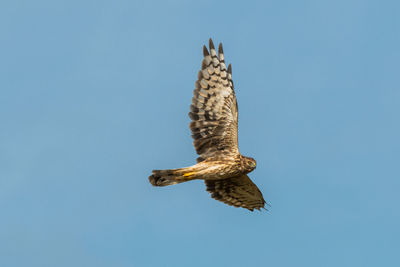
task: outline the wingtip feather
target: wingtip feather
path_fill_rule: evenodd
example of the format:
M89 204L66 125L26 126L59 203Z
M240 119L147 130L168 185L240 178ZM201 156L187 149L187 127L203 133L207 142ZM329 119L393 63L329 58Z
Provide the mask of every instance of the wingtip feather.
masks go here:
M213 49L215 50L214 44L212 40L212 38L210 38L209 41L209 46L210 50Z
M206 46L204 44L203 49L203 54L204 56L208 56L209 54L209 52Z
M223 54L223 48L222 43L219 43L219 45L218 50L219 54Z
M230 63L228 66L227 72L231 74L232 74L232 68Z

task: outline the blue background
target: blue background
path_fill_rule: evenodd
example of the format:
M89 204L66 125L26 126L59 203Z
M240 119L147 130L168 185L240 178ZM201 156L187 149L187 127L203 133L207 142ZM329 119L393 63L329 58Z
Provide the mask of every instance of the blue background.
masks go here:
M342 266L400 266L400 195L400 74L400 5L398 1L225 1L3 1L0 8L0 266ZM202 56L202 46L211 36L216 43L223 42L227 62L231 62L239 106L239 142L241 153L257 160L257 168L250 176L260 188L271 205L270 211L255 212L229 207L210 198L201 180L160 189L152 187L147 179L152 169L173 168L192 165L196 157L190 137L188 111Z

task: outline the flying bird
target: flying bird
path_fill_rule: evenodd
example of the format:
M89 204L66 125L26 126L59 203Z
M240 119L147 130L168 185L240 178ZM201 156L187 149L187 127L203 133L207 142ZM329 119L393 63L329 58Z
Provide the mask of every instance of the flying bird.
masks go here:
M256 168L256 161L252 158L241 155L238 148L238 107L232 79L232 69L230 64L226 69L222 44L218 48L218 55L211 38L209 44L209 50L203 45L203 59L196 83L189 114L191 120L190 127L196 152L199 156L195 165L183 168L164 170L153 170L149 180L153 186L166 186L198 179L204 180L207 191L211 193L211 197L232 206L245 208L251 211L262 208L266 203L260 190L250 179L247 174Z

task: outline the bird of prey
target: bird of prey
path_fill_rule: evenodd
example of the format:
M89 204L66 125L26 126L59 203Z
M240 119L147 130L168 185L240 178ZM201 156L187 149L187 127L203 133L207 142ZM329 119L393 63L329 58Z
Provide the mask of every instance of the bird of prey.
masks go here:
M211 197L232 206L245 208L251 211L262 208L266 203L260 190L249 178L247 174L256 168L256 162L253 158L244 156L239 153L237 128L238 124L238 108L232 78L232 69L230 64L226 69L222 44L219 43L218 54L214 47L213 40L209 39L209 51L205 45L203 51L204 56L195 87L189 114L191 120L190 127L194 141L194 146L198 155L197 164L184 168L164 170L153 170L149 180L153 186L166 186L198 179L205 180L206 190L211 193Z

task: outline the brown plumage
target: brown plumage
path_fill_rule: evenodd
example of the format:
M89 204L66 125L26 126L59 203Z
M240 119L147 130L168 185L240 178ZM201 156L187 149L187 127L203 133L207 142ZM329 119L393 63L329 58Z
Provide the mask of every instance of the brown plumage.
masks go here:
M197 164L190 167L167 170L154 170L149 179L150 183L155 186L165 186L197 179L201 179L205 181L207 188L213 198L232 206L246 208L250 210L264 208L265 202L260 191L247 175L256 167L256 161L251 158L242 156L239 152L237 131L238 121L238 107L233 85L231 64L226 68L223 51L222 44L219 44L218 55L210 38L209 43L209 51L205 45L202 50L204 56L196 83L189 114L192 121L190 127L194 141L194 146L198 155Z

